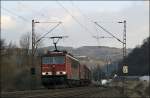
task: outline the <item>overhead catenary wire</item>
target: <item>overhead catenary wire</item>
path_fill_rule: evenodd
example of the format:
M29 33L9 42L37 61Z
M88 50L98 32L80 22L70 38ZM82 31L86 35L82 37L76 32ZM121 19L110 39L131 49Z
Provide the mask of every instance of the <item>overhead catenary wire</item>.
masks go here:
M72 0L71 3L80 13L83 17L93 23L95 21L92 20L83 13L82 13L81 9L74 4ZM98 39L103 38L113 38L111 37L99 36L99 33L97 29L96 30L97 34L98 35L94 36L93 35L94 39L95 37L98 43L99 46L100 44L100 40ZM95 30L95 27L92 28Z
M11 14L11 15L17 16L20 19L26 22L26 23L30 24L30 21L22 16L16 14L17 14L5 8L2 9ZM59 22L60 23L53 27L52 29L49 30L48 32L47 30L44 29L44 28L40 27L39 28L43 29L42 31L44 30L45 32L47 32L47 33L46 33L42 36L35 42L37 43L42 40L46 35L53 31L53 30L60 25L61 22ZM56 22L43 22L43 21L41 23L56 23ZM38 23L39 23L39 22ZM57 23L58 23L58 22Z
M51 32L62 23L60 21L58 24L46 33L41 37L40 36L40 40L39 38L36 42L38 42L42 39L48 34Z
M98 30L97 26L93 24L94 25L93 29L94 27L97 34L96 36L92 36L97 39L104 38L114 38L112 37L106 36L102 35L104 36L99 36L100 32Z
M58 2L56 3L60 5L59 6L63 8L74 20L75 21L88 32L89 32L91 36L92 34L92 33L91 30L90 32L88 28L83 25L83 24L79 22L77 18L68 11L68 9L66 9L59 1L55 1Z
M83 17L92 22L95 22L93 21L89 18L83 13L82 12L79 7L77 7L73 2L72 0L71 3L74 7L76 7L77 10L78 8L78 10L81 14ZM97 36L92 36L97 39L98 44L100 44L99 39L102 38L114 38L112 37L100 36L98 35L99 33L97 29L96 28ZM106 21L104 22L108 22L111 23L109 22L113 23L115 22L110 21ZM120 39L117 38L117 40L121 41L120 40ZM102 22L102 21L101 20L101 22Z
M73 7L74 6L79 12L83 17L84 18L84 22L86 23L87 22L89 21L91 23L92 22L93 23L94 21L90 19L88 16L81 11L81 9L78 6L73 3L73 1L70 1ZM86 21L86 18L88 21ZM94 30L96 30L93 28ZM86 25L86 24L85 25ZM86 27L87 28L87 27Z
M30 22L30 21L22 16L18 15L15 13L3 7L1 7L2 9L11 14L18 17L19 18L25 21L26 22Z
M96 22L93 22L103 30L114 38L118 40L119 42L124 43L124 42L120 40L120 39L115 36L110 32L102 26Z
M74 4L72 0L71 2L72 6L74 6L80 13L84 18L90 21L92 20L84 14L79 7Z
M7 8L2 7L2 9L11 14L17 17L26 22L30 24L31 21L28 19L15 13L10 10L6 9ZM42 36L45 36L46 35L55 29L58 25L57 25L50 30L48 32L47 31L47 30L44 29L44 28L40 27L38 28L42 29L42 32L44 30L46 32L47 32L48 33L46 33ZM59 23L60 24L62 22L46 22L43 21L39 23ZM41 39L40 38L40 40L41 40ZM38 41L39 41L39 40L38 39Z
M94 25L93 28L95 28L96 36L99 37L99 33L95 25L93 24ZM99 38L96 38L97 43L100 47L100 42Z
M67 33L63 33L67 35L72 31L68 31L68 30L63 23L61 25L64 31L65 32ZM74 43L72 42L74 42L73 38L70 38L69 36L69 41L67 41L66 42L69 42L72 46ZM65 41L65 40L64 38L63 41L64 43Z
M88 20L93 23L94 21L90 19L89 17L88 18L86 14L83 13L80 8L73 3L73 1L70 1L72 5L80 12L81 15ZM99 22L115 23L111 21L98 21ZM96 32L99 32L96 30ZM107 37L108 39L109 37ZM116 23L116 22L115 22ZM95 29L94 30L95 30ZM111 37L110 38L111 38Z
M32 8L30 8L31 11L39 15L39 13L41 17L42 16L45 16L45 12L44 14L42 13L41 14L39 12L43 12L42 10L44 10L42 9L46 7L41 8L43 7L37 9L41 9L38 11L37 11ZM23 3L20 1L18 1L18 5L20 5L24 8L28 8L28 6L24 3Z
M94 26L92 27L96 29L95 30L97 34L94 36L92 37L96 39L99 46L100 46L100 39L109 38L114 38L112 37L106 36L102 36L98 35L101 33L99 32L98 31L97 26L93 24Z
M45 20L48 19L49 17L46 17L46 13L45 12L47 12L45 10L46 7L45 6L43 7L38 8L38 11L32 8L30 10L36 14L38 14L38 16L41 16L42 17L42 19L45 19ZM22 5L23 7L26 7L26 5L22 3L20 0L19 5ZM46 17L46 18L43 18L43 17ZM43 23L46 23L46 22L43 22ZM42 13L43 11L44 13ZM40 22L41 24L42 22ZM50 23L50 22L47 22ZM43 10L44 10L44 11ZM41 18L40 19L41 19ZM51 23L52 23L52 22Z
M29 24L30 24L31 21L28 19L22 16L17 14L10 10L3 7L1 7L2 9L10 14L15 16ZM43 29L45 28L39 27L42 31L44 30L45 31L47 30Z
M80 13L83 17L84 18L85 26L87 26L89 25L86 25L86 21L87 23L86 19L90 21L90 19L83 13L82 13L81 9L74 4L73 1L70 1L71 5L75 7ZM62 24L61 24L64 29L65 32L67 32L64 25ZM70 40L72 40L71 38ZM82 23L82 25L83 25L83 24ZM88 27L86 27L86 28L87 28ZM91 32L91 31L90 30L90 32ZM92 34L91 33L91 35L92 35Z

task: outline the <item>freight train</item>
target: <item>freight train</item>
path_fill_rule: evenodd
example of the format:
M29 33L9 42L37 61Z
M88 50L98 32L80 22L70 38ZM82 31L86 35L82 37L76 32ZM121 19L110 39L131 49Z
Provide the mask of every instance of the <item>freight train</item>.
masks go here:
M74 86L78 86L89 85L91 81L91 72L86 65L84 65L80 64L79 60L69 53L65 51L48 51L48 53L42 56L41 59L41 76L42 84L46 87L48 87L56 85L60 85L64 84L70 87Z

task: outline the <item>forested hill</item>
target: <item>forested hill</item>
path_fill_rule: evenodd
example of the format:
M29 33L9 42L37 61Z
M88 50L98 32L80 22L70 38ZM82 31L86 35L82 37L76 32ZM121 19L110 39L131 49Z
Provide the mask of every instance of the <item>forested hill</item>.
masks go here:
M96 60L100 60L105 61L107 56L111 57L112 62L113 61L117 61L121 59L122 59L122 49L113 47L99 46L83 46L78 48L68 47L62 47L62 46L60 47L59 45L58 49L61 50L66 50L71 53L75 56L86 56L90 58L91 59ZM47 47L39 49L39 51L42 55L44 51L45 50L54 50L54 47L52 46L48 46L50 47ZM132 49L127 49L127 53L131 52Z
M149 56L149 52L150 46L149 47L150 38L150 37L144 40L142 45L133 49L134 50L130 53L129 54L125 60L125 64L127 64L129 68L129 72L128 75L149 75L150 63L149 58L150 60ZM122 71L120 68L120 72L119 71L120 75L122 73L121 71ZM123 62L121 62L120 65L122 65L121 63ZM121 68L121 66L119 67Z

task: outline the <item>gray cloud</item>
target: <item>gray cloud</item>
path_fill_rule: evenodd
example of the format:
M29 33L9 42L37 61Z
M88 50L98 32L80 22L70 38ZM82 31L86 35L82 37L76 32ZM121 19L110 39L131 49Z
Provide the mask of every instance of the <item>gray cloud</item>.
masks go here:
M55 6L52 7L44 4L39 7L34 5L30 4L30 7L26 9L19 9L25 11L21 13L17 11L19 15L24 15L27 19L31 20L34 18L44 21L47 20L60 20L64 22L63 24L64 26L65 27L61 26L54 31L52 35L60 34L64 35L68 35L69 37L59 44L61 45L77 47L85 45L98 45L96 39L92 38L93 35L97 35L96 28L99 30L99 35L102 36L109 36L105 32L99 29L90 21L97 21L105 27L112 32L118 37L121 39L122 37L121 32L122 34L123 25L115 23L118 21L127 20L127 46L132 48L139 44L141 44L143 40L144 39L149 36L149 11L148 4L144 4L140 3L134 4L135 3L132 4L119 10L110 10L110 11L107 9L102 11L99 9L91 10L87 10L90 9L90 6L84 9L82 7L82 13L74 7L66 6L65 6L69 11L72 15L74 15L79 22L86 27L84 28L73 20L71 16L63 9L61 7ZM2 36L3 37L10 40L10 39L15 41L19 40L20 37L22 33L20 32L31 32L31 23L26 23L21 20L17 20L17 28L12 31L12 30L3 31ZM123 47L116 40L112 39L100 39L100 45L105 45L115 47ZM55 25L42 24L38 26L37 25L36 31L43 35L43 31L38 28L40 26L45 29L48 30L53 26ZM50 45L50 41L46 40L45 41L45 46ZM86 19L82 14L83 12L86 16ZM84 29L88 27L89 32ZM32 10L29 9L31 8Z

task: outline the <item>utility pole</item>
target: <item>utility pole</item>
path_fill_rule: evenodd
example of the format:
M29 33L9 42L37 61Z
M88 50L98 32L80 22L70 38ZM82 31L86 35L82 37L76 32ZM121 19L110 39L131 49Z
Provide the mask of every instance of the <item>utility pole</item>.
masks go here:
M111 36L117 40L122 43L123 47L123 62L126 56L126 20L125 20L122 22L123 21L117 23L122 23L124 24L123 35L123 41L118 38L110 32L107 30L102 26L96 22L94 22L95 24L107 33ZM124 61L123 66L125 66L125 62ZM105 37L104 36L104 38L105 38ZM126 66L127 66L127 65L126 64Z
M32 58L31 56L32 61L31 74L34 75L35 74L34 70L35 72L34 65L34 56L35 44L35 22L36 21L32 20Z
M35 29L35 23L41 23L37 21L36 22L33 18L32 23L32 61L31 74L34 75L35 75L35 70L34 61L35 51L35 47L37 43L36 44L36 40L35 36L36 38Z
M31 56L32 61L30 62L32 62L31 71L31 89L35 89L34 88L35 85L33 85L34 83L33 82L35 78L34 77L35 73L35 69L34 66L35 68L34 63L34 52L35 48L34 50L35 44L35 34L34 30L35 22L36 21L32 20L32 58Z
M31 89L35 89L36 85L36 81L35 83L36 79L36 75L35 64L34 65L35 61L34 63L35 57L34 59L35 47L36 43L35 38L35 23L39 23L40 22L35 22L33 18L32 23L32 57L31 55L32 62L31 60L32 64L30 72L31 70Z
M123 93L126 97L127 94L126 91L125 78L126 74L127 76L128 71L128 67L125 63L126 53L126 20L125 20L121 22L117 22L119 23L123 23L124 24L123 35L123 64L122 68L124 76L123 83Z
M36 85L36 72L35 63L35 59L36 45L40 40L41 42L41 38L42 39L48 34L51 32L62 23L60 22L43 22L35 21L33 18L32 23L32 50L31 61L32 59L31 63L32 63L30 71L31 71L31 89L35 89ZM36 37L35 30L35 24L37 23L57 23L57 25L51 29L51 30L46 33L41 37L37 40L35 37Z
M124 24L123 35L123 61L125 59L126 55L126 20L122 21L124 22L117 22L119 23L123 23Z
M107 33L117 40L122 43L123 47L123 68L122 66L123 74L126 75L127 75L128 71L128 67L125 63L126 53L126 20L123 21L117 22L119 23L123 23L124 24L123 35L123 41L118 38L110 32L107 30L102 26L96 22L94 22L95 24ZM125 79L123 79L123 93L126 97L125 86Z

